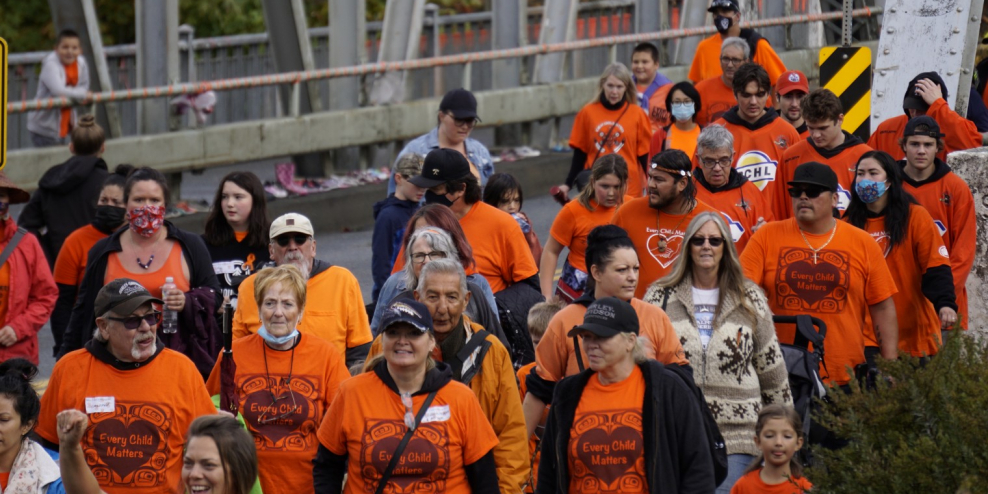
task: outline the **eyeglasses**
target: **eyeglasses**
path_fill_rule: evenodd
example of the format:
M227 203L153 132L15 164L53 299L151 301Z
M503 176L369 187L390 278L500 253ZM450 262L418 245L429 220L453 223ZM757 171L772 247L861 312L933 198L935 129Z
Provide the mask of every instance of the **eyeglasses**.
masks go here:
M124 327L129 330L134 330L139 328L142 321L147 323L151 327L157 325L160 320L161 312L153 311L141 316L132 316L124 318L113 317L111 316L106 316L107 319L114 321L123 323Z
M301 246L305 244L310 237L309 235L300 233L295 234L290 234L282 235L275 237L276 243L281 247L287 247L290 241L294 240L294 241L297 246Z
M820 187L803 187L799 188L795 187L792 187L788 189L789 196L793 198L798 198L805 193L806 197L810 199L814 199L820 196L824 192L828 190Z
M439 251L432 251L428 253L416 253L411 256L412 260L417 264L421 264L425 263L427 258L431 261L442 259L445 259L447 256L445 252Z
M705 243L709 243L712 248L720 247L724 242L724 238L720 237L708 237L694 236L689 241L692 246L697 247L702 247Z
M461 119L457 118L451 113L447 113L448 116L453 119L456 127L469 129L474 127L476 124L476 118Z
M704 167L712 169L718 166L722 168L730 168L732 161L732 157L722 157L724 158L717 159L701 158L700 161Z
M276 397L273 392L269 391L271 395L272 401L270 405L264 409L264 412L259 415L257 421L259 425L266 425L285 418L299 411L294 394L290 389L288 392ZM270 413L282 408L286 405L289 397L291 398L291 406L282 414L275 416L269 416ZM278 403L282 401L286 402L279 406Z
M415 418L413 410L413 401L410 393L404 391L401 395L401 400L405 408L404 421L409 430L415 430Z
M744 63L745 59L734 58L730 57L721 57L720 60L722 64L729 65L740 65Z

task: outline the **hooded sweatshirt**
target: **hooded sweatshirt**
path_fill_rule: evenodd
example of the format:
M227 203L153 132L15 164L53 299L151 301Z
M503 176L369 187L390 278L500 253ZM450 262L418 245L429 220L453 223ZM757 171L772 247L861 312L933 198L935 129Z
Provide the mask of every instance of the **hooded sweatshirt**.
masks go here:
M843 214L850 202L850 191L854 181L855 167L861 156L872 149L858 137L843 130L844 142L832 149L827 149L816 146L810 138L800 141L785 151L783 160L777 173L777 180L766 191L776 219L787 219L793 216L792 202L788 194L788 182L793 180L796 168L803 163L816 162L828 165L836 174L838 181L838 210Z
M406 226L409 220L419 206L418 201L402 200L391 194L385 199L374 204L373 208L374 228L372 239L372 271L373 281L372 300L377 301L380 290L390 275L397 254L400 249Z
M107 166L104 160L95 156L74 156L65 162L49 169L39 181L39 186L18 218L18 224L38 237L40 241L51 269L65 239L75 230L91 223L95 214L96 204L104 182L108 175Z
M734 138L734 146L736 161L735 168L749 179L759 190L764 191L770 182L775 180L777 169L783 158L784 151L800 140L798 132L773 109L769 107L759 120L754 123L749 123L738 114L738 107L736 106L726 112L714 124L722 125L731 132Z
M721 213L727 223L732 235L732 239L739 254L741 253L753 233L752 229L758 222L761 217L766 223L775 219L769 204L755 185L735 169L730 169L727 182L719 187L714 187L708 183L702 169L698 167L693 173L697 184L696 191L696 197Z

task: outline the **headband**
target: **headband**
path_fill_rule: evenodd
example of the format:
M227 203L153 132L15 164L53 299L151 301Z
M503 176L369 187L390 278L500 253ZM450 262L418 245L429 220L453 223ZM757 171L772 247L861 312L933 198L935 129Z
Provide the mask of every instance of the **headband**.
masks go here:
M677 170L661 167L656 163L652 163L651 168L656 170L663 171L669 173L673 175L679 175L683 177L687 177L688 178L692 176L691 171L681 170Z

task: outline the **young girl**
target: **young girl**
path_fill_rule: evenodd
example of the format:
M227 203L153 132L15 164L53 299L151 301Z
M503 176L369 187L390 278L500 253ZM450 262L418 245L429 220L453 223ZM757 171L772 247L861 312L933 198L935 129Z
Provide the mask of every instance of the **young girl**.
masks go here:
M813 485L802 476L802 466L795 456L802 446L804 441L801 418L792 407L774 404L765 407L760 411L755 428L755 444L762 452L758 459L749 466L742 478L737 481L731 490L731 494L797 494L809 491Z
M505 173L494 173L484 188L483 198L484 202L510 214L519 224L531 249L535 262L539 263L542 253L542 247L532 224L527 215L521 211L523 200L521 185L512 175Z

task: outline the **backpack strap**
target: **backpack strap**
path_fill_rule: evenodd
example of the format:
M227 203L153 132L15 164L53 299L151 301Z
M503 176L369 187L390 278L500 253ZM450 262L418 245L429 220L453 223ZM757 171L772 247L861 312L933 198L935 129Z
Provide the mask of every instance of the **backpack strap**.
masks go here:
M430 393L426 398L414 419L414 427L408 429L400 442L396 448L379 482L375 494L382 494L390 478L390 477L398 462L400 457L418 426L427 410L438 392L438 389Z
M21 240L28 232L23 228L19 226L11 239L0 254L0 266L2 266L7 260Z
M491 334L485 330L475 332L471 338L457 354L461 361L465 362L479 347L480 351L470 368L465 374L461 374L459 381L469 387L470 382L479 372L487 352L491 345L487 340L487 336Z

